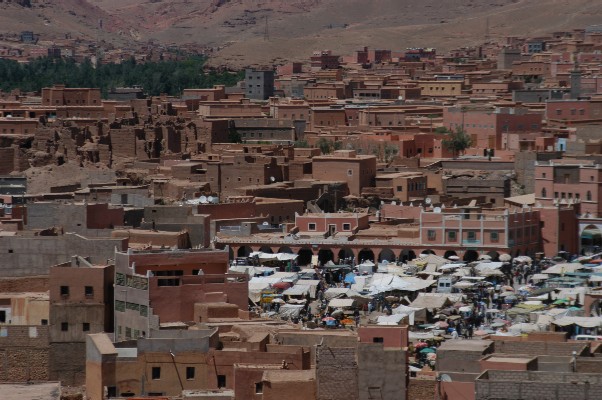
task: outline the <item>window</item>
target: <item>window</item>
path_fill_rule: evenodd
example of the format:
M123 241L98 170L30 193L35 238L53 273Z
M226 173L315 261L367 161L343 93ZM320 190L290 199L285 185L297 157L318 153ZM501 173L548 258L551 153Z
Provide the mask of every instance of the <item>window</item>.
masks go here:
M591 191L588 190L586 196L586 200L588 201L592 201L592 195Z
M4 310L0 310L0 323L5 323L6 321L6 311Z
M111 386L107 387L107 395L109 398L113 397L117 397L117 387L115 386Z
M255 384L255 393L258 394L262 394L263 392L263 382L258 382L256 383Z
M218 375L217 378L217 384L218 388L225 388L226 386L226 376L224 375Z
M159 367L152 367L151 373L153 381L154 380L159 380L161 376L161 368Z
M90 323L84 322L82 325L82 331L85 332L89 332L90 330Z
M547 198L547 192L545 188L543 188L541 192L541 197L545 198L546 196Z
M94 294L94 288L91 286L85 286L85 297L88 298L92 298Z
M195 367L186 367L186 379L189 380L194 380L195 376Z
M42 319L41 321L41 325L45 326L48 325L48 320L46 319Z
M125 333L126 339L131 339L132 337L132 329L130 327L126 327L125 329Z
M62 322L61 325L61 331L68 331L68 322Z
M69 296L69 286L60 286L60 294L62 297L66 297Z
M352 169L348 169L347 171L347 175L349 176L353 176L353 171Z
M449 231L448 234L448 240L451 241L455 242L457 239L457 235L456 231Z
M560 109L556 109L555 111L556 115L562 115L562 110Z
M316 224L314 223L309 223L308 226L308 230L311 231L315 231L316 229Z
M428 240L435 240L436 238L436 231L434 230L427 230L427 236Z
M384 343L384 338L382 337L373 337L373 343Z
M499 240L499 236L498 232L491 232L490 235L491 242L498 242Z
M468 231L467 234L467 240L472 241L476 240L476 232L474 231Z
M402 192L403 191L403 187L401 186L397 186L397 190L398 192Z

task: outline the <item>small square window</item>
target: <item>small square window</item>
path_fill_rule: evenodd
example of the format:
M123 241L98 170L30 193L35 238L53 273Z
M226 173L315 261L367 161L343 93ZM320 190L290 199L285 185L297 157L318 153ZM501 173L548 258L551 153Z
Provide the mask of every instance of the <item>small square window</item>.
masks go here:
M84 322L82 326L82 331L85 332L89 332L90 330L90 323Z
M343 226L343 231L347 231L351 230L351 227L349 223L344 223Z
M151 369L152 375L152 379L155 380L159 380L161 377L161 368L159 367L152 367L152 371Z
M60 286L60 295L63 296L69 296L69 286Z
M262 394L263 392L263 382L258 382L256 383L255 384L255 393L258 394Z
M434 230L428 230L427 232L427 236L428 240L435 240L436 238L436 231Z
M449 231L448 234L448 240L451 241L456 241L457 239L457 235L456 231Z
M384 338L382 337L373 337L373 343L384 343Z
M477 240L476 239L476 232L474 231L468 231L467 234L467 239L471 241Z
M195 378L195 367L186 367L186 379L189 380L194 380Z
M491 232L490 236L491 242L498 242L499 240L499 236L498 232Z
M353 171L352 169L348 169L347 171L347 175L349 176L353 176Z
M94 288L91 286L85 286L85 296L86 298L90 298L93 297L94 293Z
M314 223L309 223L308 226L308 230L311 231L315 231L316 229L316 224Z
M68 322L62 322L61 325L61 331L68 331Z

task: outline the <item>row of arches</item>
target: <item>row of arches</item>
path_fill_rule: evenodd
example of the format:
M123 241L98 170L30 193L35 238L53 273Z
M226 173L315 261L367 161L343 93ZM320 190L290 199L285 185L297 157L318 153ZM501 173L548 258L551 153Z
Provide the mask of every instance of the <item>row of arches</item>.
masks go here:
M314 248L309 246L296 248L292 248L288 246L283 246L275 248L265 245L258 248L254 247L259 251L266 253L283 253L296 254L299 256L297 262L302 265L308 264L312 261L312 257L317 255L320 263L326 263L330 261L337 262L355 259L356 263L360 263L365 261L380 262L387 261L392 262L397 261L406 262L414 259L418 257L422 254L433 254L449 258L453 256L458 256L457 251L450 250L443 252L439 250L439 254L434 250L428 249L417 252L410 249L403 249L403 250L387 248L378 249L364 248L361 249L345 247L341 248ZM231 257L247 257L254 251L252 247L244 245L237 248L236 252L231 251ZM465 262L471 262L476 261L480 258L481 254L475 250L466 250L460 259ZM491 251L486 253L492 260L497 261L500 254L496 251ZM520 249L511 254L515 257L521 255ZM528 248L522 254L529 254Z

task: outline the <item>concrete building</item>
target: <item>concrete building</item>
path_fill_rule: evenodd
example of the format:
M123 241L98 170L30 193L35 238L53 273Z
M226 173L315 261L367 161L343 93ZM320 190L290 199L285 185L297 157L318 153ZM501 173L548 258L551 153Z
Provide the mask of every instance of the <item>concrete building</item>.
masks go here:
M358 155L355 151L343 150L338 150L330 155L312 157L312 164L313 178L324 181L341 181L346 182L352 195L359 196L363 187L374 186L376 173L376 157L372 155Z
M50 289L50 322L49 326L50 354L50 366L49 379L61 381L63 385L77 386L85 383L85 343L87 334L113 331L113 297L114 265L94 265L84 258L77 256L73 256L71 261L51 267L49 283Z
M245 94L247 98L255 100L266 100L274 94L274 71L270 70L258 70L247 68L245 71Z
M420 217L421 243L425 246L438 248L442 246L449 246L449 250L453 250L453 247L465 248L464 261L473 261L478 258L479 250L483 248L492 251L497 248L497 253L512 252L516 255L533 255L541 249L540 227L540 215L538 211L519 209L512 210L504 209L489 209L469 206L458 210L448 208L435 210L422 211Z
M235 390L236 398L255 399L273 399L285 397L295 399L314 398L313 371L309 374L310 362L309 351L299 346L283 346L270 343L268 331L257 331L256 336L241 341L229 341L219 335L218 328L210 329L152 331L151 337L138 339L135 345L130 342L113 344L106 334L89 335L87 340L86 381L87 397L92 400L104 399L108 397L155 396L179 396L184 390L211 390L215 392L226 389ZM289 396L285 389L289 379L298 392ZM275 388L267 384L272 381L279 381ZM265 373L269 371L280 373L278 377ZM220 350L222 345L228 346L228 351Z
M575 205L578 209L578 230L569 232L567 237L579 238L579 253L596 253L602 246L602 167L594 161L586 160L549 160L535 163L535 200L543 206L564 206ZM570 248L578 247L574 245Z
M115 252L115 310L116 340L133 339L148 336L151 329L159 329L161 323L194 321L194 309L196 303L216 302L226 302L237 305L240 310L248 310L248 275L227 274L229 255L228 250L203 250L174 251L168 250Z

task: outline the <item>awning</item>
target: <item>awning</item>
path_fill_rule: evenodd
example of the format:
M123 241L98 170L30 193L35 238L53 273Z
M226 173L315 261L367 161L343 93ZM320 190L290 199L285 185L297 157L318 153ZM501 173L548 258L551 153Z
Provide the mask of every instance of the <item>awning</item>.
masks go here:
M340 308L353 307L355 304L355 300L351 299L341 299L338 298L331 300L328 305L328 307L336 308Z
M581 238L586 239L593 239L602 237L602 232L598 229L584 229L581 234Z
M568 317L562 317L551 322L554 324L560 326L568 326L574 324L584 328L591 328L602 327L602 317L572 317L566 316Z
M296 285L287 289L282 293L283 295L294 296L304 296L309 292L310 288L309 286L303 285Z
M324 296L326 300L334 299L335 298L344 296L346 293L350 291L350 289L348 288L329 288L324 292Z

